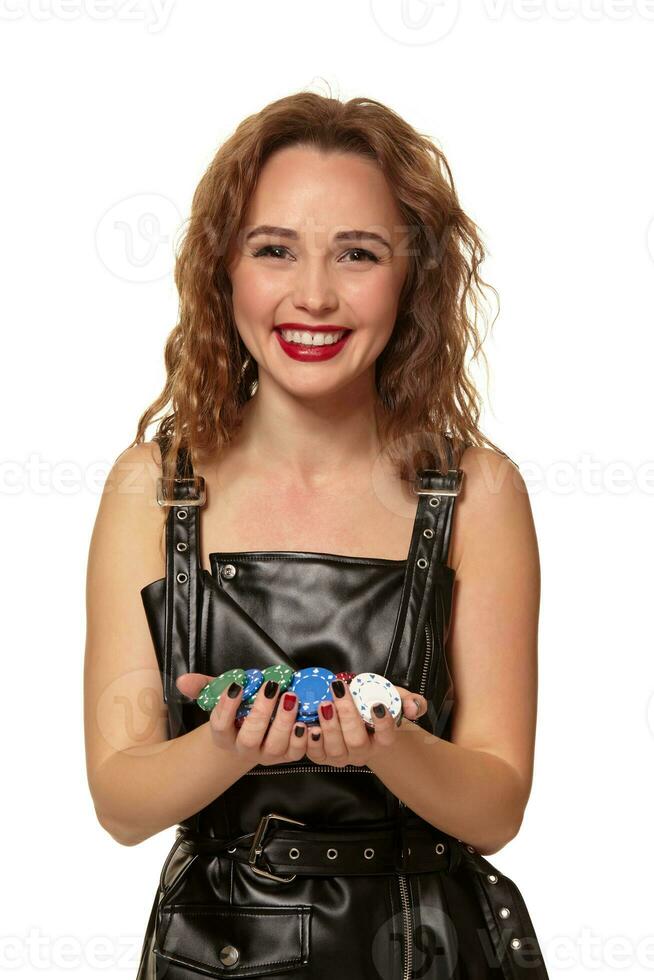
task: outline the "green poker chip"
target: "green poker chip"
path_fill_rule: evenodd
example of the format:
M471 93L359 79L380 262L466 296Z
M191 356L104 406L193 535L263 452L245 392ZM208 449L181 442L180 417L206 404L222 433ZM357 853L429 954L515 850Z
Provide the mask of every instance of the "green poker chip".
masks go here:
M247 680L246 672L241 668L236 668L225 671L208 683L200 692L195 702L205 711L211 711L219 699L223 691L230 686L232 682L236 682L244 687Z

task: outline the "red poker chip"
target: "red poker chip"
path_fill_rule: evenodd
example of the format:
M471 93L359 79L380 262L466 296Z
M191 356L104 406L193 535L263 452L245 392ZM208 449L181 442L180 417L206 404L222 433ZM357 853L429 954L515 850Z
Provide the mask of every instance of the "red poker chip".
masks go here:
M352 679L357 675L352 672L340 672L335 675L337 679L342 680L349 684Z

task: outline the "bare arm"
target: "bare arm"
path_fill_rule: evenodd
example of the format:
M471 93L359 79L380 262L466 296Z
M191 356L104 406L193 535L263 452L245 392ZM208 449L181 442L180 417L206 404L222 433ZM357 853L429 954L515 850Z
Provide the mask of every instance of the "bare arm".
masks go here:
M164 515L155 498L156 478L161 474L159 448L152 442L128 448L114 464L105 485L90 544L87 573L87 627L84 672L84 713L87 777L98 820L117 842L131 846L187 818L219 796L253 765L251 761L217 746L209 721L181 737L168 741L161 678L140 594L141 588L165 575Z
M455 508L452 549L456 579L451 626L446 652L453 679L455 702L451 742L433 736L409 723L403 724L396 750L369 765L384 783L414 811L438 828L476 847L482 853L491 854L503 847L519 830L532 786L537 703L537 640L540 594L540 574L537 541L526 487L515 465L489 449L468 448L460 464L465 473L464 490Z

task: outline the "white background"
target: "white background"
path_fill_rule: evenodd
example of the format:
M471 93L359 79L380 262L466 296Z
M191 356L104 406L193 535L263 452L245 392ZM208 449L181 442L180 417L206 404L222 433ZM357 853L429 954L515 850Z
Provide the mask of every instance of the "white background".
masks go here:
M520 835L490 860L518 883L529 907L552 977L646 977L654 966L652 558L654 471L651 404L654 146L651 111L654 4L634 0L456 4L388 1L181 3L0 0L0 52L2 92L2 462L4 635L2 969L15 976L132 978L163 859L174 837L173 828L132 849L119 846L97 825L86 781L82 718L86 558L104 475L133 438L138 418L162 388L164 339L177 320L172 251L197 183L215 151L242 118L282 95L306 88L344 98L362 94L383 101L440 144L451 165L462 205L481 228L490 254L481 273L501 294L500 314L487 347L491 377L482 429L518 463L530 489L542 560L539 713L534 787Z

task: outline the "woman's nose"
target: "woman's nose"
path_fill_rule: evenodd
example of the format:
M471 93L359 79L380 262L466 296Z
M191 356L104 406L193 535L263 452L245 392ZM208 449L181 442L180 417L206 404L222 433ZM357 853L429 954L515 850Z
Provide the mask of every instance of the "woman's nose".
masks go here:
M338 297L324 259L319 256L316 256L298 263L293 289L293 300L296 307L303 308L315 314L334 309L338 304Z

